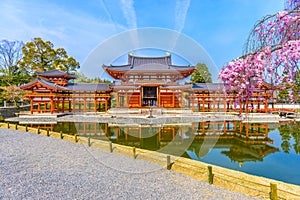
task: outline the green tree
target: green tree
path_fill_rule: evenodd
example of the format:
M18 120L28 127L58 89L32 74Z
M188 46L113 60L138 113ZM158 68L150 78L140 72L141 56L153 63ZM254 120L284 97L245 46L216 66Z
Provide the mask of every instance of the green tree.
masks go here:
M75 75L78 77L73 81L76 83L111 83L111 81L105 79L95 78L89 78L85 76L82 72L75 72Z
M200 63L199 63L195 66L197 66L196 70L192 73L190 80L191 83L212 83L212 76L207 67L206 64Z
M282 141L281 145L283 152L288 153L289 153L292 147L294 148L295 153L300 154L300 134L299 130L300 126L300 123L288 123L290 124L286 124L279 127L278 130L279 130ZM290 139L294 138L293 139L293 140ZM292 144L293 143L295 144Z
M22 49L23 55L22 59L18 64L20 68L28 71L32 74L38 71L47 71L57 69L69 72L75 72L80 67L78 62L72 57L68 56L66 51L62 48L54 49L54 45L49 41L44 41L40 38L35 38L31 41L26 43Z
M25 83L26 81L27 83L30 78L27 72L28 71L20 70L20 69L17 65L22 56L22 48L24 45L24 43L20 41L15 41L1 40L0 43L0 86L4 86L19 85Z
M291 84L287 84L285 89L281 89L278 94L278 101L283 102L292 102L290 101L298 102L300 97L299 95L300 93L300 71L294 75L294 80ZM289 91L291 91L293 96L293 97L292 101L290 98ZM286 80L283 80L283 82L286 82Z

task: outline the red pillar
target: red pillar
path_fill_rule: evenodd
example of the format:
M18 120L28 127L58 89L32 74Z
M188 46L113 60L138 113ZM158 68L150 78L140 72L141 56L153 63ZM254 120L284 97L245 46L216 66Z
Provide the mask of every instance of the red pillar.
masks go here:
M38 102L38 113L41 113L40 104L40 102Z
M194 111L194 95L192 95L192 111Z
M30 101L30 113L33 114L33 98L31 96Z
M54 110L54 104L53 97L51 97L51 102L50 100L51 106L51 108L50 113L53 114Z

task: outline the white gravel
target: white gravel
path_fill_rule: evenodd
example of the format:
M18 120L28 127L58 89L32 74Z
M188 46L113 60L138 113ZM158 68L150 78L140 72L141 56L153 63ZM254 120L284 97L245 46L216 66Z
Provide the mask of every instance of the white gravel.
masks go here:
M185 175L164 169L151 163L141 160L133 160L132 158L112 153L62 140L24 132L4 129L0 129L0 199L169 199L256 199L251 197L211 185L203 181L199 181Z

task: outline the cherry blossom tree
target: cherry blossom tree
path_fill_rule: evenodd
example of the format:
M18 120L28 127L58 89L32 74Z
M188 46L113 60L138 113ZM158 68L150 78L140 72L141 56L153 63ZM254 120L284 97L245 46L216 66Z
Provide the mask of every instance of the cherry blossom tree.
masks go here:
M9 102L15 103L14 104L14 106L17 106L17 102L21 102L25 101L24 93L25 92L18 87L19 86L11 85L13 86L0 87L1 90L3 90L0 95L3 99Z
M300 0L288 0L286 4L286 10L272 15L266 16L256 24L250 34L245 47L244 55L230 62L225 67L224 65L218 77L228 86L224 90L226 93L228 90L237 92L237 101L241 101L245 102L248 99L250 99L256 89L262 86L263 82L267 82L280 89L291 88L289 92L290 99L293 100L294 95L293 88L294 88L299 70L300 54Z

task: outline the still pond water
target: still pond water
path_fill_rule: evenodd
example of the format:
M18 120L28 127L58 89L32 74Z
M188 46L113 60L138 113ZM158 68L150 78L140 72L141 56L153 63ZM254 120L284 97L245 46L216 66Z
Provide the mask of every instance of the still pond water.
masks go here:
M276 124L248 124L237 122L196 122L176 124L154 124L150 125L142 124L119 124L97 123L82 123L66 122L53 125L31 125L35 127L49 128L55 131L63 130L63 133L74 134L104 140L110 140L115 143L147 149L184 157L252 174L295 184L300 185L300 123Z

